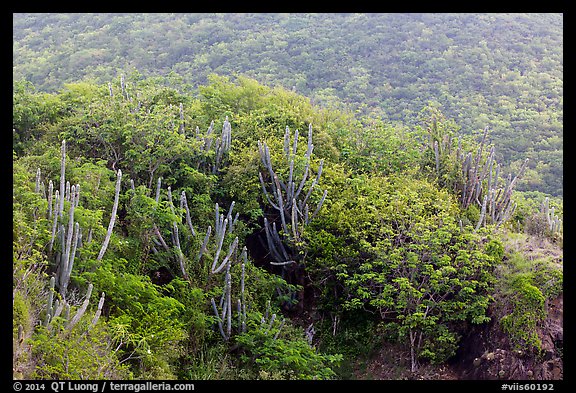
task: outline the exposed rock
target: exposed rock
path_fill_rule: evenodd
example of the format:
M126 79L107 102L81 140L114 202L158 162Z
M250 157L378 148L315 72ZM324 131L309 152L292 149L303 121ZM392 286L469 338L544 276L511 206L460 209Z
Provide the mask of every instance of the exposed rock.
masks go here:
M538 333L542 343L542 349L540 354L528 353L524 351L512 348L496 323L491 323L481 328L472 329L468 336L464 338L460 352L459 358L454 366L458 371L459 379L524 380L563 380L563 361L562 357L563 339L563 296L561 295L548 304L548 317Z

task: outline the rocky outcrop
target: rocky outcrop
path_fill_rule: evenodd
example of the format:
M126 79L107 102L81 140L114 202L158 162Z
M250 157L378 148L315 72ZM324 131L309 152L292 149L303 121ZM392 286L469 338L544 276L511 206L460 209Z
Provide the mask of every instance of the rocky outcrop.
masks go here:
M537 354L524 352L510 348L507 338L498 328L498 324L494 323L483 329L475 332L464 340L459 364L455 365L459 372L460 379L491 380L563 380L563 296L561 295L547 305L547 317L543 325L538 332L542 343L541 351Z

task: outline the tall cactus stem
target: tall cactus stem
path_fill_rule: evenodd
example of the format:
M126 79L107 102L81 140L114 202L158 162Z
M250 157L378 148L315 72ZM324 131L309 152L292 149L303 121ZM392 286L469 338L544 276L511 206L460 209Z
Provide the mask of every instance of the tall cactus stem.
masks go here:
M81 306L76 313L70 322L67 328L70 330L77 324L86 311L89 304L89 303L93 288L93 284L91 282L88 286L87 293L86 292L85 298Z
M106 251L111 237L115 222L116 218L117 208L118 210L119 197L121 185L122 171L119 169L117 173L117 179L115 191L115 196L111 215L110 220L108 227L107 233L97 258L98 261L102 259Z
M64 208L65 187L66 183L65 176L65 171L66 149L66 143L63 139L61 149L61 164L60 187L60 191L59 189L60 198L58 212L57 216L62 216Z

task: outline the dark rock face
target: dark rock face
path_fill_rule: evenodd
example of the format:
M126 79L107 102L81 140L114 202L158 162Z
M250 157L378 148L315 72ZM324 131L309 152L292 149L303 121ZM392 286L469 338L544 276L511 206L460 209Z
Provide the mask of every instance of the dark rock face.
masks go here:
M461 362L458 366L460 379L491 380L563 380L563 295L548 304L548 316L538 332L542 343L542 349L539 355L511 349L506 337L498 328L497 324L492 323L482 331L465 339L463 345L465 356L461 356Z

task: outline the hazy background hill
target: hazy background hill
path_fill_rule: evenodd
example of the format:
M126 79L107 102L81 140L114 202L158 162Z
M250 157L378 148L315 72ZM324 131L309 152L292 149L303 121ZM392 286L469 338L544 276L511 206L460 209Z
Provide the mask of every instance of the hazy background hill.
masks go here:
M526 157L530 158L529 168L518 190L535 190L558 196L563 193L563 14L201 14L164 14L13 14L13 79L29 79L39 90L56 91L66 83L88 77L101 84L133 70L146 75L164 75L174 72L193 87L205 83L209 73L247 75L268 86L281 85L309 97L318 105L341 108L409 125L417 123L419 111L430 101L437 103L446 115L456 120L463 133L480 133L485 126L491 127L490 142L497 146L498 159L514 171Z

